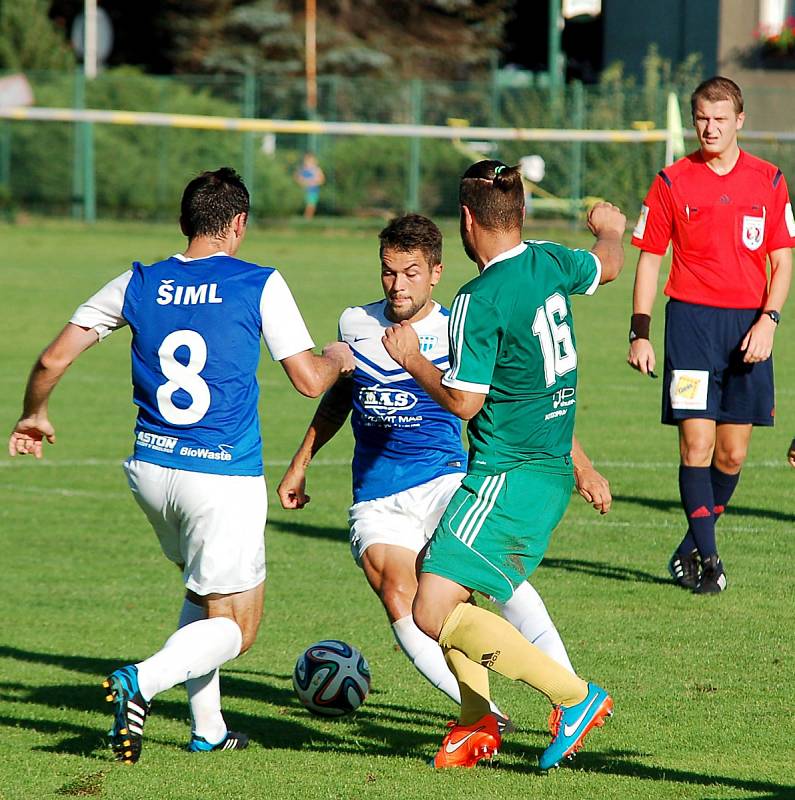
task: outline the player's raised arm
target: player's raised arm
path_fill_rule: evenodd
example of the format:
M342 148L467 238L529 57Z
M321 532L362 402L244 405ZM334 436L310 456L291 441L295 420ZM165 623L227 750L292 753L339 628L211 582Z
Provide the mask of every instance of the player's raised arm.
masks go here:
M342 342L332 342L325 346L320 356L308 351L303 351L281 360L281 364L295 388L302 394L309 397L318 397L329 388L342 376L350 375L354 368L354 358L349 346Z
M475 416L481 409L486 395L446 386L442 382L443 373L420 354L418 336L411 325L405 321L386 330L382 340L385 348L391 357L406 370L431 397L435 402L461 419L468 420Z
M48 400L53 390L69 367L79 355L98 341L98 335L95 329L88 329L69 323L42 353L32 368L27 384L23 404L23 411L10 436L8 449L11 456L32 454L39 460L42 456L43 441L45 437L50 444L55 444L55 431L48 417Z
M323 396L310 423L303 440L286 471L276 491L284 509L301 509L310 501L311 497L305 493L306 472L313 457L326 443L332 439L344 424L352 408L352 380L344 377L338 380Z
M590 209L586 224L597 240L591 250L599 259L601 263L601 270L600 285L616 279L623 268L624 260L623 237L626 226L626 218L619 208L607 202L601 202L596 204Z

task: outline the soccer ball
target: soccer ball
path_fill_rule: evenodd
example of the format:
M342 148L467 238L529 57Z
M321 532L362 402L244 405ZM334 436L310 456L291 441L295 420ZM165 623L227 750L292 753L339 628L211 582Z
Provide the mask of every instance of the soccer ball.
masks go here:
M323 640L309 646L298 658L293 673L293 686L300 701L311 713L322 716L337 717L351 713L357 709L366 698L370 687L370 673L367 661L357 648L338 640Z

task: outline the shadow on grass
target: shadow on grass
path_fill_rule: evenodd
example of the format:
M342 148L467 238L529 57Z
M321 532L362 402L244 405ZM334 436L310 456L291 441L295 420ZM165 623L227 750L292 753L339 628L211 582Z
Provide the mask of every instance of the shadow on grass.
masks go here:
M376 690L356 715L337 720L311 717L299 704L291 688L289 674L256 673L263 679L251 681L249 671L236 673L232 670L222 673L223 695L269 705L253 712L225 711L229 727L246 731L256 746L272 749L411 758L421 764L433 755L444 733L445 714L380 701ZM95 686L76 683L44 686L15 682L0 683L0 701L19 705L21 714L0 716L0 724L45 734L56 740L51 744L35 746L35 750L75 755L106 762L112 760L101 729L72 721L34 718L36 706L90 713L105 708L98 681L120 661L32 652L2 645L0 656L26 662L51 664L88 673L97 680ZM760 800L782 800L795 798L795 786L717 775L713 773L677 770L642 763L650 754L628 750L582 753L572 765L565 768L670 784L677 783L754 793ZM186 702L157 698L153 705L153 718L146 727L146 742L182 750L190 733ZM512 763L498 762L494 769L540 776L537 764L541 748L506 739L505 753L518 759ZM184 725L185 741L163 736L157 718L168 718ZM523 734L542 735L540 731L523 730Z
M344 543L347 547L349 540L349 533L347 528L336 526L321 526L303 522L295 522L274 518L268 520L267 525L267 529L281 532L294 534L300 536L319 539L323 539L340 543Z
M366 705L354 716L339 720L313 717L303 708L293 691L290 674L256 673L247 670L236 673L233 668L221 671L221 687L224 698L263 704L262 708L252 713L230 709L223 712L230 728L244 730L255 743L265 748L363 753L374 755L416 755L419 750L433 750L443 734L448 714L378 701L378 690L372 691ZM0 716L0 724L25 728L57 737L58 742L35 749L107 760L110 756L105 745L104 732L93 726L30 717L34 706L80 712L108 712L108 726L111 721L110 706L104 702L100 684L103 677L126 660L71 656L29 651L0 645L0 658L55 666L91 675L95 683L65 683L45 686L16 682L0 682L0 702L20 705L20 716ZM153 721L147 725L146 740L173 746L175 741L158 737L157 718L167 718L185 725L185 745L190 734L188 702L161 698L153 701Z
M718 775L714 773L672 769L667 767L652 766L642 763L642 759L652 754L629 750L610 750L603 752L580 752L573 762L566 762L562 769L587 773L595 772L642 780L671 784L679 783L715 788L730 789L755 794L756 800L793 800L795 796L795 785L779 784L767 781L749 780ZM495 768L511 772L540 773L537 764L541 749L519 745L509 744L504 751L521 755L527 763L515 764L496 763ZM706 794L702 800L707 800Z
M639 570L599 561L589 561L578 559L552 558L546 558L540 564L540 568L556 569L624 582L636 582L669 585L671 580Z
M730 504L727 509L722 519L728 520L734 517L765 519L780 522L795 522L795 514L768 509L748 507L739 505ZM681 503L679 499L663 499L626 495L617 495L613 497L614 504L627 503L643 506L660 511L682 513ZM685 520L682 520L683 533L685 526Z

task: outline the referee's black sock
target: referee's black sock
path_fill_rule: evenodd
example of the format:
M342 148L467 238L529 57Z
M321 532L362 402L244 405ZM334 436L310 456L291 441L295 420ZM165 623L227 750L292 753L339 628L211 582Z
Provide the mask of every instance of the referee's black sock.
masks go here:
M739 481L740 473L730 474L724 472L711 465L710 470L710 476L713 492L713 512L716 524L728 504ZM677 549L680 554L689 555L697 547L690 525L685 536Z
M740 473L734 474L729 474L717 469L714 465L710 467L710 475L713 491L713 497L714 503L713 510L716 522L724 511L737 486L740 477Z
M717 554L715 535L715 517L714 508L715 504L709 467L692 467L679 465L679 484L681 501L689 524L689 531L692 535L696 547L702 560L708 556Z

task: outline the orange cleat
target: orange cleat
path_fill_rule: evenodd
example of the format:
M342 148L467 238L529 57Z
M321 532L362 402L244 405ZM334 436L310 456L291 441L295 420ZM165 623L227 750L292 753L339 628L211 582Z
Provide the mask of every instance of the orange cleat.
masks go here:
M450 729L444 739L440 748L431 763L434 768L463 767L474 767L482 758L490 759L497 754L501 743L501 737L498 727L498 722L495 714L489 713L470 725L464 725L454 722L448 723Z
M558 734L561 719L563 715L563 709L559 706L554 706L549 715L548 720L548 728L549 732L554 739Z

